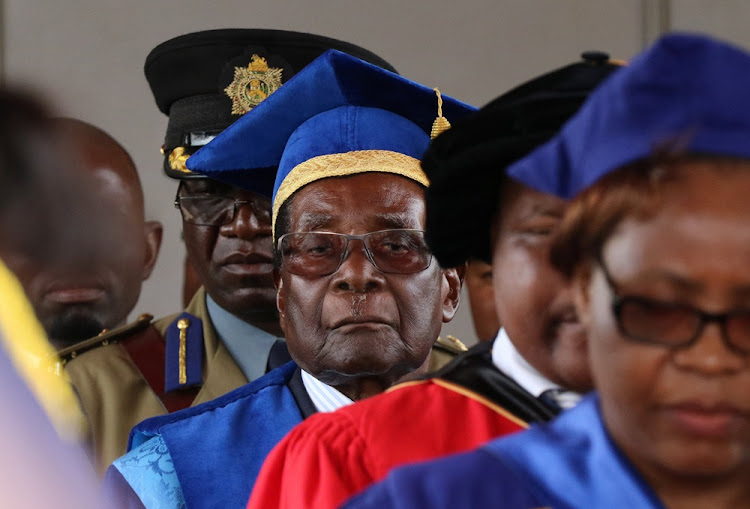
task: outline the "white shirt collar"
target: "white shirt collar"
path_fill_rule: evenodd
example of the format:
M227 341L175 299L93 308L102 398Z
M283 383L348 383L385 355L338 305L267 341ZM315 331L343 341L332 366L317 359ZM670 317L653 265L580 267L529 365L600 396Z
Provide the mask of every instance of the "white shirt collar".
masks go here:
M352 404L353 401L335 388L322 382L304 370L301 370L302 382L309 396L318 412L332 412L342 407Z
M504 328L501 328L492 346L492 362L497 368L511 378L522 387L534 396L538 397L545 391L551 389L559 389L559 386L546 378L524 359L515 347Z

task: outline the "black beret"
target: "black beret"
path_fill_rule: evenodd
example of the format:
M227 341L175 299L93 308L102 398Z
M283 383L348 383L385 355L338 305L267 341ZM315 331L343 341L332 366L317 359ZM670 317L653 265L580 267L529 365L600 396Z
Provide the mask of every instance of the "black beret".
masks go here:
M220 29L185 34L164 42L153 49L146 58L144 71L159 110L170 117L163 147L165 157L164 170L167 175L177 178L201 177L185 170L184 163L188 156L230 125L279 86L328 49L336 49L394 72L394 67L372 52L350 43L313 34L269 29Z
M426 222L427 240L440 265L444 267L458 266L471 259L491 261L490 228L498 207L498 201L506 167L551 138L580 107L592 90L622 64L610 61L606 52L585 52L582 62L574 63L538 77L515 88L494 100L433 140L422 160L422 166L431 182L426 195L427 217Z

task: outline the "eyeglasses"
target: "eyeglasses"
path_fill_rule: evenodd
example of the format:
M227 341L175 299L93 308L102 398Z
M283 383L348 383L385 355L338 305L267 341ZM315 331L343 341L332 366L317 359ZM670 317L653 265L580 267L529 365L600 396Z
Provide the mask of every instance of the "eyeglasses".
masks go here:
M715 322L720 325L722 337L728 348L742 354L750 354L750 309L738 309L718 314L708 313L692 306L660 301L643 297L622 295L607 268L600 257L598 262L613 296L612 309L619 330L625 337L634 341L676 348L686 347L692 344L701 336L706 324Z
M350 235L327 232L302 232L284 234L278 241L278 250L281 255L282 263L288 272L298 275L316 277L329 275L337 271L349 253L349 242L353 240L361 240L368 258L380 272L406 274L419 272L428 268L433 258L424 238L424 231L411 229L390 229L359 235Z
M271 206L266 199L241 200L229 196L204 193L193 195L180 195L179 189L173 205L180 210L183 219L186 223L202 226L219 226L231 223L235 219L238 208L244 205L250 205L255 216L260 224L271 225Z

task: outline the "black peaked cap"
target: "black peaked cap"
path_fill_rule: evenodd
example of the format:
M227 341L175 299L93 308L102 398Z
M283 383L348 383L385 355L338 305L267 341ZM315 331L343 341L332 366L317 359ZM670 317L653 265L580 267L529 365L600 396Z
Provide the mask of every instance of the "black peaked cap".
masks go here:
M611 62L605 52L587 52L582 55L583 61L566 66L531 80L502 95L433 140L422 160L422 166L431 182L426 195L427 212L426 227L428 242L441 267L459 266L472 258L491 262L490 229L499 204L500 187L504 180L506 167L550 139L579 108L594 89L622 64Z
M175 171L170 167L169 157L174 148L183 147L186 156L194 152L210 138L226 128L242 115L233 112L233 99L225 90L235 79L235 69L247 68L255 54L263 59L273 71L280 70L280 84L287 81L309 63L329 49L336 49L396 73L388 62L368 50L347 42L314 34L270 29L218 29L185 34L169 40L155 47L146 58L144 71L159 110L170 117L163 147L165 158L164 170L167 175L177 178L203 178L185 170Z

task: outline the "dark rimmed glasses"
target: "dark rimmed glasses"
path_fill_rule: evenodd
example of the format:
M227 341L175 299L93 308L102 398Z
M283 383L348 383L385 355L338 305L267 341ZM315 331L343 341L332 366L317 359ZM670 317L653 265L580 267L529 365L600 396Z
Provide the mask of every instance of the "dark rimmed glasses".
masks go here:
M306 232L288 233L279 238L277 247L286 270L293 274L311 277L317 277L329 275L337 271L349 253L349 243L354 240L362 241L366 255L375 267L382 272L387 273L407 274L419 272L429 267L433 258L425 240L424 231L413 229L390 229L367 233L362 235L350 235L328 232Z
M663 301L637 296L622 295L602 259L598 261L613 296L612 303L612 311L621 334L630 340L676 348L686 347L692 344L701 336L706 325L714 322L719 324L724 342L731 350L744 355L750 353L750 309L738 309L719 314L709 313L694 307L677 303Z
M260 196L248 200L238 199L230 196L206 193L190 194L182 194L179 188L174 201L174 206L180 210L183 220L188 223L200 226L220 226L231 223L234 219L239 208L243 205L249 205L260 224L271 225L271 203L269 199Z

